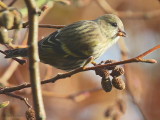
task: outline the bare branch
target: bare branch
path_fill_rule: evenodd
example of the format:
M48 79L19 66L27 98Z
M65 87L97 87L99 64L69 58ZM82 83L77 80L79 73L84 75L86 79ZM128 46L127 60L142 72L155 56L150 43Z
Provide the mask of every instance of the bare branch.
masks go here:
M39 28L49 28L56 29L60 29L66 26L64 25L58 25L44 24L39 24L39 26L38 24ZM28 28L29 24L28 26L28 22L24 22L26 23L23 23L23 28ZM13 27L12 29L14 29Z
M38 60L39 62L38 49L38 21L39 11L34 0L25 0L25 2L27 6L28 10L29 22L29 36L28 40L29 52L29 61L30 77L32 92L34 107L36 115L36 119L39 120L45 120L46 118L43 102L41 90L40 77L39 71L39 67Z
M39 27L42 28L47 28L60 29L66 26L64 25L56 25L44 24L39 24Z
M28 99L14 94L12 93L5 93L5 95L16 98L17 99L24 101L24 102L27 106L28 108L32 108L32 106L28 103Z
M8 6L12 6L16 1L17 3L17 0L12 0Z
M94 67L87 67L84 69L83 67L73 70L73 71L62 74L59 74L54 77L50 79L41 81L41 84L44 84L56 82L57 80L65 78L70 77L73 75L78 73L81 72L92 70L96 70L98 68L102 68L112 66L124 64L137 62L150 63L156 63L156 60L150 59L146 59L148 60L141 58L152 52L155 50L160 48L160 45L158 45L153 48L147 51L136 57L129 59L117 62L107 64L92 66ZM7 92L12 92L26 88L32 87L31 86L31 84L28 84L27 83L17 86L8 88L4 88L0 90L0 94L9 93Z

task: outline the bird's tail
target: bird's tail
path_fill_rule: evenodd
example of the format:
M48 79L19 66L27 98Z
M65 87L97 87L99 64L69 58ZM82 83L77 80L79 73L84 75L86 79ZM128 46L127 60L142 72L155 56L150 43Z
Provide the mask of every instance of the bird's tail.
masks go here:
M6 55L5 58L9 58L18 57L27 57L28 55L28 48L18 48L20 49L16 49L8 50L4 51Z

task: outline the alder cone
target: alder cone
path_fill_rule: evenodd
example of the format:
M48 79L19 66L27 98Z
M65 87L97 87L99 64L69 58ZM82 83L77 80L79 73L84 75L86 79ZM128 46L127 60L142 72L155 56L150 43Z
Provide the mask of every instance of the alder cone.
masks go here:
M119 66L115 67L112 71L110 75L114 77L116 77L120 76L124 74L124 68L122 67L117 67Z
M104 91L109 92L112 90L112 86L111 81L109 77L107 78L103 77L101 83L102 87Z
M125 84L122 78L118 77L114 77L112 80L112 85L116 88L120 90L126 89L125 88Z

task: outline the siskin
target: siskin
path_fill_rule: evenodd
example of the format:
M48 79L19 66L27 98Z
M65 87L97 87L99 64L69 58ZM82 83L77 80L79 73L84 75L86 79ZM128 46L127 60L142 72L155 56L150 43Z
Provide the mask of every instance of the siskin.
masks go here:
M115 43L120 37L121 36L125 37L126 35L122 21L115 15L111 14L106 14L94 20L85 20L76 22L58 30L38 42L39 49L39 53L40 61L44 63L48 64L60 69L68 71L71 70L75 69L82 66L86 63L87 59L92 56L95 60L96 59L102 55L106 50L107 49ZM28 48L22 48L18 49L8 50L6 52L6 58L19 57L19 56L23 57L27 57L28 52Z

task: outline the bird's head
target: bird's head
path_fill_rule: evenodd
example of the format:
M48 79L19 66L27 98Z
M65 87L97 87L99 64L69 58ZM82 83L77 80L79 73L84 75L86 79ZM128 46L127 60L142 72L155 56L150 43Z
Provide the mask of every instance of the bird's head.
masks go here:
M122 22L118 16L111 14L106 14L102 16L96 19L96 20L100 27L102 32L104 33L107 38L111 38L113 39L118 37L119 39L119 36L126 37L126 33L124 31L124 27Z

